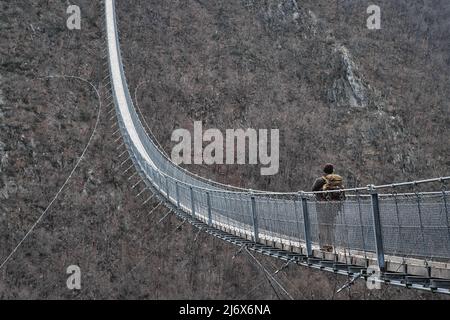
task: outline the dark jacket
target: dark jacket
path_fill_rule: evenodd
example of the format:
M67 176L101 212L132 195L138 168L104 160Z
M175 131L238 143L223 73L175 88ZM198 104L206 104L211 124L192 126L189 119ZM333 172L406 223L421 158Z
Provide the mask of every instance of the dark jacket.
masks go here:
M322 177L320 177L316 179L312 187L312 190L313 192L318 191L322 191L322 189L326 182L324 178ZM317 200L321 201L325 201L326 199L326 195L324 194L316 194L316 196Z
M322 191L322 189L326 182L324 178L322 177L320 177L316 179L313 185L312 190L313 192L318 191Z

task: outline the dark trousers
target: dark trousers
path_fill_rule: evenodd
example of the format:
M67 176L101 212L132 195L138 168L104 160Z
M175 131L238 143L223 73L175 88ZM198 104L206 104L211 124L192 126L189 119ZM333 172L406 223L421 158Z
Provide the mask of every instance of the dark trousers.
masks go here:
M334 246L335 232L335 227L336 219L342 207L342 203L339 201L322 201L316 203L317 218L318 226L318 230L319 244L321 248L328 246Z

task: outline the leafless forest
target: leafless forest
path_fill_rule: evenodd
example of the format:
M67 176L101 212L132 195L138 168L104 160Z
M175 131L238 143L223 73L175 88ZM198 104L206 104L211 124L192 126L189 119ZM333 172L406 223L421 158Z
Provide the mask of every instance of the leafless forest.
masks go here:
M212 179L239 186L277 191L309 189L324 162L334 162L347 187L448 175L450 165L450 2L446 0L377 0L382 12L382 30L368 30L366 9L373 1L357 0L240 0L218 1L196 0L116 0L124 63L131 93L153 133L169 154L173 144L169 138L175 128L191 128L194 121L202 121L205 128L280 128L280 173L274 176L260 176L259 167L250 165L190 166L186 168ZM107 92L102 82L107 70L103 66L103 37L100 2L76 0L82 11L82 30L73 32L66 28L66 0L0 1L0 261L7 257L41 214L47 212L32 233L0 271L0 299L113 299L117 298L168 299L286 299L286 295L271 284L249 256L231 245L207 235L176 219L173 215L161 220L168 211L162 207L149 214L156 201L142 202L151 195L146 193L137 198L131 171L124 173L113 126L114 120L106 105ZM446 297L415 291L384 286L381 290L367 290L362 281L336 295L336 291L348 278L292 265L276 276L295 299L440 299ZM66 267L73 264L81 266L83 289L71 291L66 288ZM55 196L75 166L95 127L99 114L99 122L85 156L54 202ZM262 256L256 256L270 272L282 267L282 262ZM66 76L82 77L99 89L101 99L87 82Z

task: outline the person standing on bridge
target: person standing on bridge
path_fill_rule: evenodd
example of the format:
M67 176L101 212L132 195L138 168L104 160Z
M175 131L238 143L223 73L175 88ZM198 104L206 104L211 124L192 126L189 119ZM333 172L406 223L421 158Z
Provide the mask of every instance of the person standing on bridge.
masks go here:
M328 191L344 189L343 182L343 178L339 175L334 173L334 166L331 164L326 164L323 169L324 175L316 179L312 188L312 191L317 192L322 192L316 194L317 201L316 206L318 228L319 244L322 251L331 252L333 251L335 224L336 218L342 207L342 201L344 200L345 196L344 192L324 192Z

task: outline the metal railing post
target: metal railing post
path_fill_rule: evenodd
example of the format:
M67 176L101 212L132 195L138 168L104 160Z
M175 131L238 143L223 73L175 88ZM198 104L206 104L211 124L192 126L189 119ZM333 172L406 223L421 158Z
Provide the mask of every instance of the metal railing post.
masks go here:
M177 208L180 209L180 204L179 189L178 183L176 180L175 184L176 192L176 198Z
M154 179L155 189L159 190L159 182L158 184L159 177L159 173L155 168L154 173Z
M295 199L294 197L294 211L296 219L296 228L297 228L299 244L300 244L302 239L301 234L302 233L300 225L300 211L299 207L301 206L301 199L299 193ZM304 232L304 227L303 229L303 234ZM301 248L301 245L300 246Z
M166 192L167 199L169 200L169 204L170 202L169 191L169 187L168 176L165 176Z
M442 189L443 201L444 205L446 220L446 224L448 236L449 244L450 242L450 219L447 201L446 191L447 189L446 185L443 179L441 177Z
M259 237L258 222L256 208L256 203L254 195L252 195L251 198L251 205L253 224L254 238L254 242L256 243L259 242Z
M144 177L148 177L148 164L145 160L142 164L142 170Z
M194 198L194 194L192 186L190 186L190 190L191 202L191 213L194 218L195 216L195 207Z
M155 188L156 189L157 189L157 185L156 176L157 173L155 169L153 167L152 169L152 180L154 181L152 181Z
M373 185L368 186L371 196L372 212L374 232L375 237L375 241L378 265L381 272L385 272L385 261L383 244L382 233L379 204L379 199L378 194Z
M146 161L146 168L145 168L146 170L146 174L150 181L151 183L151 167Z
M312 256L312 252L311 233L311 227L307 203L307 199L303 191L302 193L301 191L300 196L301 200L303 217L304 223L304 229L305 239L306 249L306 253L308 257Z
M162 194L163 188L163 182L162 180L163 176L160 172L159 175L159 189Z
M147 165L148 175L150 179L151 182L153 182L153 178L152 174L153 175L151 166L149 165Z
M211 226L212 224L212 212L211 208L210 193L208 192L206 192L207 198L208 217L208 225Z

